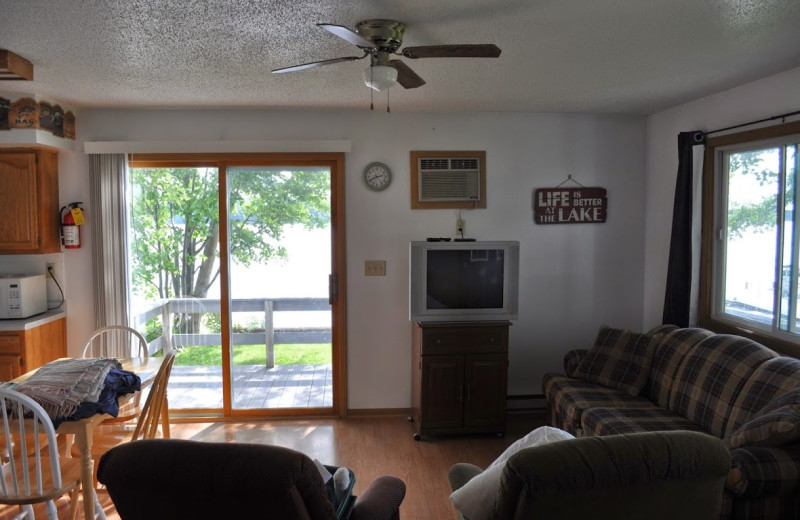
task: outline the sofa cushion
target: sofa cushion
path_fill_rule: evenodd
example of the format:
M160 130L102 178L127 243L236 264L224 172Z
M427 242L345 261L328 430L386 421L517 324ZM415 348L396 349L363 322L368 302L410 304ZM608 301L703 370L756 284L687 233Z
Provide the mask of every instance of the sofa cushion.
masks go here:
M729 435L724 438L726 445L731 449L747 446L778 446L790 443L800 439L800 388L796 388L777 398L762 409L759 413Z
M765 362L758 367L744 385L733 407L732 412L726 427L726 435L730 434L735 430L739 429L742 425L761 413L765 406L792 390L800 387L800 360L786 357L776 357Z
M770 359L777 357L776 353L753 341L739 336L717 334L703 340L690 350L676 375L671 395L669 409L687 419L712 435L722 438L735 401L746 382L760 365Z
M581 416L584 410L596 407L618 407L622 408L637 407L650 407L654 406L647 399L637 396L631 396L618 390L582 380L570 378L562 375L550 373L545 375L543 379L543 392L550 409L551 419L551 426L556 426L576 436L581 436Z
M647 380L649 375L653 351L662 336L636 333L631 331L603 326L599 331L593 347L589 351L583 358L574 372L575 377L591 382L618 389L632 396L639 395Z
M676 325L670 324L662 324L658 325L647 331L647 334L653 335L660 334L667 334L674 331L680 329Z
M651 366L651 373L643 394L656 404L664 408L669 408L669 401L676 375L685 357L692 348L701 341L714 333L707 330L696 328L685 328L675 330L665 334L655 349Z
M655 431L682 430L703 431L698 427L679 415L659 407L653 406L647 408L592 408L584 411L581 418L581 428L585 435L592 436L598 436Z

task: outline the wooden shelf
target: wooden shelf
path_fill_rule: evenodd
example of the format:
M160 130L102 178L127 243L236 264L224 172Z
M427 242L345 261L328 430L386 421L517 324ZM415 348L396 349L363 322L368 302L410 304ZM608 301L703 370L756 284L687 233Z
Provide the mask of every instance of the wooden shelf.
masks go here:
M0 148L23 147L50 148L50 149L74 151L76 148L76 141L74 140L57 137L51 133L43 130L33 129L12 129L8 130L0 130Z

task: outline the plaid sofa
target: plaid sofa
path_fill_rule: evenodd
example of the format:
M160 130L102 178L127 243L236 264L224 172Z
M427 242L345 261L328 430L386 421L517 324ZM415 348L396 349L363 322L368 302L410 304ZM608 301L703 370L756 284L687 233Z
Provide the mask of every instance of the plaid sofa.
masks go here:
M547 373L542 382L548 409L549 423L578 437L669 430L691 430L705 432L723 439L730 451L733 466L726 486L721 519L800 519L800 360L781 356L756 342L739 336L716 334L699 328L679 328L665 324L643 335L603 327L593 350L573 350L565 355L563 374ZM599 355L596 351L602 336L605 343L624 340L629 348L627 354L608 348Z

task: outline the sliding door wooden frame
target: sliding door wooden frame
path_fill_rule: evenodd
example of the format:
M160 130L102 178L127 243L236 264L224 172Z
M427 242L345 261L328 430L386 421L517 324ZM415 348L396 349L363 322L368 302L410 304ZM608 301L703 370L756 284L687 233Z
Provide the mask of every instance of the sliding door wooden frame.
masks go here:
M186 167L213 166L218 168L220 229L220 279L227 282L221 284L221 328L229 332L222 335L222 348L230 353L230 334L231 330L229 306L229 265L227 203L227 168L239 166L288 166L292 167L313 166L330 168L331 210L331 285L328 292L332 311L333 399L333 415L344 418L347 414L347 357L346 274L345 197L344 191L345 159L344 153L223 153L219 154L136 154L130 158L130 166L138 168L157 167ZM223 391L223 415L240 419L250 417L303 416L332 415L330 408L305 408L270 410L259 409L257 414L252 410L234 410L230 399L232 390L230 378L231 369L229 356L223 356L223 385L231 391Z

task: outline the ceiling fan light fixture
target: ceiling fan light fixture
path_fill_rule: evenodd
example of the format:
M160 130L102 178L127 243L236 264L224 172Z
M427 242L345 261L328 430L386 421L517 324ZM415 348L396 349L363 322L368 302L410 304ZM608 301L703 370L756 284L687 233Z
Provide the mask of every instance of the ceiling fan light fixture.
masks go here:
M398 71L394 67L385 65L374 65L364 69L364 79L366 86L376 91L381 92L395 85L397 82Z

